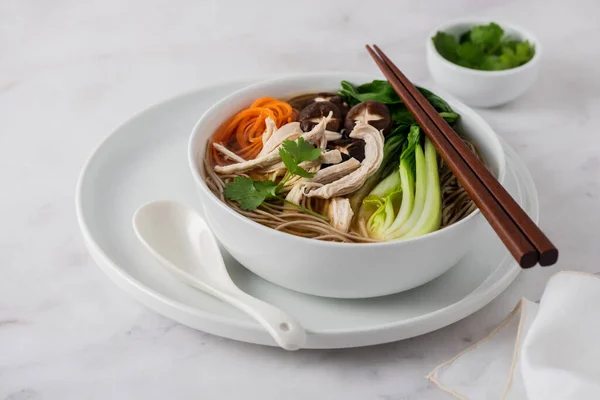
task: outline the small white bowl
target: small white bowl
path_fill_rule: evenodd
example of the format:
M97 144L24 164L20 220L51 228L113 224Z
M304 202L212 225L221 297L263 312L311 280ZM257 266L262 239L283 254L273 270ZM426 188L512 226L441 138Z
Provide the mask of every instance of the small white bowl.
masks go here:
M539 41L527 31L506 23L498 23L508 35L520 40L527 40L535 46L535 53L532 59L524 65L511 69L499 71L486 71L476 70L460 66L447 60L439 54L433 43L432 39L438 31L458 36L477 25L487 24L492 21L470 19L450 22L432 31L428 36L426 46L428 68L436 84L468 105L476 107L493 107L501 105L516 99L528 90L537 79L542 50Z
M423 236L402 241L362 244L334 243L299 237L263 226L237 213L213 194L204 182L202 160L210 137L224 121L262 96L283 97L291 94L312 91L337 91L342 80L360 84L382 78L371 75L335 72L327 73L306 74L261 82L235 92L217 103L202 116L192 131L188 151L189 163L209 225L223 246L245 267L267 280L290 289L314 295L341 298L362 298L386 295L407 290L423 284L441 275L458 262L475 243L478 222L484 219L478 210L451 226ZM502 182L505 176L505 155L497 136L488 124L471 109L455 101L449 101L450 106L461 115L459 130L468 138L477 143L492 172Z

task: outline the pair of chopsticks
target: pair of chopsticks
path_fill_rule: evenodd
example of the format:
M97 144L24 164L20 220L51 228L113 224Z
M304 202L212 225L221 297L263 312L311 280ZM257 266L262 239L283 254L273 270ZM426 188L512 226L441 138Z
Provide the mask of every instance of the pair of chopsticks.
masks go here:
M374 45L374 50L367 44L367 49L387 79L439 153L510 252L522 268L530 268L538 263L542 266L548 266L557 262L558 250L468 147L464 143L458 135L438 113L435 109L399 69L392 62L378 46Z

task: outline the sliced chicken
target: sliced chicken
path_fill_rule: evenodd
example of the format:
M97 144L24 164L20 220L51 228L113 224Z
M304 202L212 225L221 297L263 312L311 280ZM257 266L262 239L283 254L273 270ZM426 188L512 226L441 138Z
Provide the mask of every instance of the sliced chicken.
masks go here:
M218 174L224 175L235 174L248 171L254 169L260 168L264 168L279 162L281 158L277 150L258 158L257 158L243 162L229 165L225 166L215 166L214 169Z
M331 111L328 116L322 119L311 131L304 133L301 137L306 141L307 141L315 146L320 148L324 150L327 145L327 136L325 128L326 126L333 117L333 113Z
M263 148L272 136L277 129L277 126L274 120L269 117L268 116L265 120L266 129L262 136ZM266 154L266 151L265 153L262 154Z
M335 197L331 199L328 209L328 216L330 220L330 224L337 230L345 233L349 232L354 214L351 207L349 199L341 197Z
M303 132L300 128L299 122L292 122L282 126L278 129L265 141L263 134L263 147L257 156L259 157L268 153L269 153L280 146L284 140L294 140L298 138ZM270 120L270 118L267 118L266 121Z
M320 166L322 164L339 164L342 160L342 156L340 151L336 149L324 152L323 152L317 160L311 161L306 161L301 163L300 166L301 167L308 170L316 166ZM283 162L278 162L260 171L262 172L269 173L281 169L285 169Z
M290 191L296 186L303 187L304 183L306 179L297 175L292 177L284 184L282 188L282 192ZM309 172L315 172L310 170L309 170Z
M361 163L354 158L351 158L346 161L340 163L318 171L309 182L324 185L333 182L355 171L360 167Z
M251 160L226 166L215 166L214 170L219 174L224 175L235 174L255 169L268 167L281 161L278 149L281 146L278 146L269 153ZM308 142L317 147L325 149L327 143L325 135L325 127L329 118L325 118L310 131L303 134L302 137Z
M333 150L327 151L326 151L321 154L318 160L317 160L319 164L337 164L341 162L342 160L342 156L340 151L336 149Z
M293 186L288 194L287 194L285 199L290 202L295 204L300 205L302 200L304 196L303 193L302 186L299 182Z
M307 187L304 194L309 197L318 197L327 199L338 196L342 196L353 192L360 188L369 177L375 173L380 166L383 159L383 152L384 138L382 132L371 126L365 123L359 122L354 128L350 135L351 138L360 139L365 142L365 158L361 163L359 168L349 174L342 177L334 181L319 187Z
M231 151L221 144L219 143L213 143L213 147L227 158L238 163L242 163L247 161L246 160Z
M338 140L342 138L342 134L337 132L331 131L326 130L325 135L326 135L326 139L329 143L329 141L334 141Z

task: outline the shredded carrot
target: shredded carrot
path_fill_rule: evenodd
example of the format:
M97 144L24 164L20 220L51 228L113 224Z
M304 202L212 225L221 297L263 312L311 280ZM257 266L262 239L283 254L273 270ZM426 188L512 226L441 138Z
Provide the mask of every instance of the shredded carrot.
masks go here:
M269 97L264 97L258 99L248 108L241 111L219 127L212 137L211 146L212 162L221 165L225 165L231 162L225 156L216 150L212 144L216 142L221 144L236 154L245 159L252 159L256 157L263 147L262 137L266 130L265 118L271 118L275 123L278 128L287 123L294 121L297 116L297 111L293 109L288 103Z

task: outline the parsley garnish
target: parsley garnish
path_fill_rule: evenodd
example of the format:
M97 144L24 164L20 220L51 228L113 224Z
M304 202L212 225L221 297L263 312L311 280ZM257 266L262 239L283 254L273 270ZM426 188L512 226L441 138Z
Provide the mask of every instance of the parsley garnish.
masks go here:
M229 199L238 202L243 210L253 210L259 207L266 199L277 198L276 192L278 188L276 183L272 181L254 181L247 177L238 176L224 187L224 195Z
M265 200L272 199L278 199L299 209L313 215L328 221L328 218L323 216L297 204L290 202L279 196L279 192L283 189L284 184L294 175L309 178L315 175L300 167L301 162L318 160L322 149L314 147L300 136L297 141L285 140L279 150L280 155L284 164L289 172L283 180L278 184L271 180L265 181L255 181L250 178L241 176L236 177L233 181L225 185L224 190L224 196L230 200L238 202L243 210L251 211L259 207Z
M461 35L458 39L454 36L443 32L438 32L432 39L437 51L446 59L454 63L468 68L482 70L505 70L520 66L528 62L535 55L535 47L527 41L514 40L504 34L504 30L498 25L493 23L486 25L476 26Z
M307 161L312 161L317 160L321 153L321 149L313 147L310 143L305 141L302 137L299 137L297 143L296 141L286 140L282 142L282 147L278 150L284 164L288 170L290 174L300 176L306 178L310 178L315 175L300 167L300 163Z

